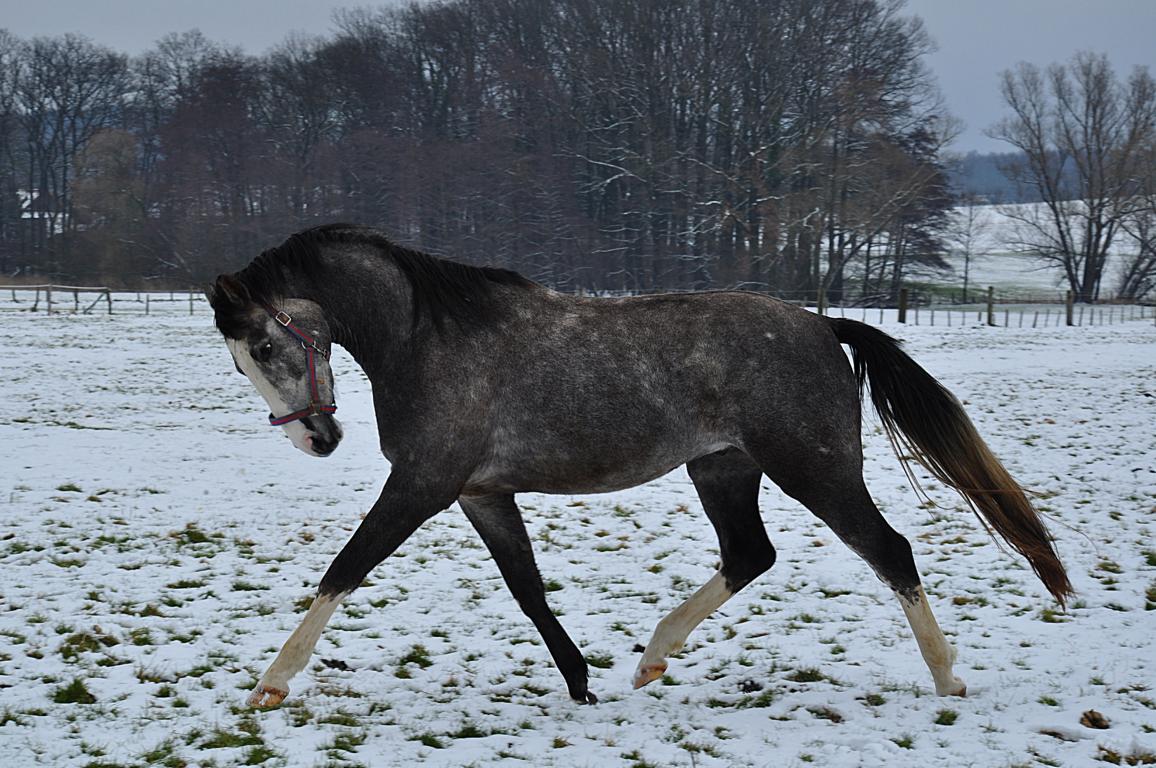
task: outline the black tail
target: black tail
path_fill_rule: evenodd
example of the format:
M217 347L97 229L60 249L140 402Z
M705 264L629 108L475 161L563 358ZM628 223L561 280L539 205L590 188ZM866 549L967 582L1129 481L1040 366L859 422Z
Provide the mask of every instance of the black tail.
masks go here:
M861 393L865 383L869 383L871 400L900 459L909 454L941 481L958 491L968 501L988 530L995 532L1026 559L1049 591L1062 605L1073 591L1064 568L1053 547L1050 534L1024 492L982 440L957 399L901 349L899 342L880 330L852 320L828 318L837 339L851 348Z

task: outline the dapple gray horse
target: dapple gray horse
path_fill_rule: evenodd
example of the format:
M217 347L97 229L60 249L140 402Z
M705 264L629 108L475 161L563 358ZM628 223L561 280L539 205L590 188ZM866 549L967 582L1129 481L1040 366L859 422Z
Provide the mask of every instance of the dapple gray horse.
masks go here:
M940 695L964 695L966 688L952 672L954 654L930 611L908 542L885 522L862 481L861 398L865 383L892 443L966 498L986 524L1024 557L1061 604L1072 589L1044 525L1022 491L980 438L956 399L879 330L854 321L821 317L772 298L745 292L711 292L615 299L584 298L557 293L509 271L463 265L397 247L375 230L349 225L328 225L297 233L235 274L220 276L209 292L216 320L238 368L260 392L296 447L314 456L329 455L341 440L328 355L332 343L346 348L371 380L381 449L393 467L380 496L324 575L314 602L248 699L253 707L276 707L288 693L288 681L305 666L326 623L342 599L426 520L457 501L485 543L519 605L539 630L574 699L593 703L584 658L549 608L515 493L593 493L635 487L685 464L720 544L721 568L704 586L659 622L633 678L636 688L657 679L697 625L776 561L756 503L763 474L820 518L896 592ZM850 346L855 362L850 366L840 344Z

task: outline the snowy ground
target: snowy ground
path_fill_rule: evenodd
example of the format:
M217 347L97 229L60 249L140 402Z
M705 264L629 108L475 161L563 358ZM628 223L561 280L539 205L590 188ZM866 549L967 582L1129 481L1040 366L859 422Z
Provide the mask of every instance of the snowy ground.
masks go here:
M974 238L969 274L970 284L976 291L984 292L989 285L996 288L997 296L1017 293L1030 295L1040 299L1062 299L1068 287L1063 271L1056 264L1044 262L1021 252L1016 244L1035 239L1015 217L1028 215L1046 217L1046 208L1041 202L1015 205L988 205L975 207ZM1139 245L1127 232L1119 231L1116 236L1106 268L1103 290L1105 298L1114 294L1125 257L1137 252ZM944 257L954 268L955 280L947 280L940 276L932 277L933 282L952 282L962 289L964 258L957 250L960 244L949 241L949 251ZM955 209L957 217L966 221L966 206Z
M869 570L807 513L769 486L762 496L764 517L780 554L779 564L703 625L661 683L633 692L629 677L654 623L711 575L718 549L683 470L636 490L597 497L521 497L553 605L590 662L597 706L572 704L536 633L508 596L494 566L456 508L437 517L376 571L336 616L283 708L253 713L243 706L246 692L296 623L320 576L380 488L389 466L376 454L367 383L346 356L336 356L346 443L328 460L309 459L267 425L257 394L235 372L207 316L54 316L8 313L0 317L0 351L6 372L0 423L0 766L270 765L849 766L1071 766L1156 759L1156 335L1152 321L1079 328L896 327L917 358L958 393L1011 471L1039 494L1080 595L1068 613L1058 613L1028 569L995 547L953 496L932 490L942 508L921 508L872 418L867 425L868 482L889 520L912 540L939 620L960 650L957 671L969 685L968 699L938 699L897 604ZM1093 708L1108 718L1106 731L1080 725L1081 714Z

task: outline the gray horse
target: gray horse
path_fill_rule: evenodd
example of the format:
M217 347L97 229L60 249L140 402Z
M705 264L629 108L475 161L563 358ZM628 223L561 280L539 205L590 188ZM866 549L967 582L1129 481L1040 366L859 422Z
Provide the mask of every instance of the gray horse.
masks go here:
M931 613L908 542L885 522L863 483L860 427L862 389L869 382L871 398L894 445L964 496L986 524L1023 555L1061 605L1072 589L1045 527L1019 487L979 437L957 400L882 332L858 322L819 316L768 297L745 292L713 292L595 300L557 293L509 271L463 265L397 247L374 229L331 224L296 234L237 273L220 276L209 293L216 320L238 368L261 393L295 445L310 455L328 456L341 440L327 356L332 343L346 348L371 380L381 447L393 468L379 498L325 573L313 604L248 699L254 707L274 707L286 698L289 680L305 666L323 628L342 599L427 519L457 502L488 548L520 607L538 628L574 699L594 703L584 658L548 606L515 493L599 493L643 484L685 464L720 544L721 568L708 582L658 624L634 675L635 688L657 679L697 625L776 561L756 504L763 474L820 518L896 592L940 695L965 695L966 687L952 672L954 653ZM840 344L851 347L855 364L850 366Z

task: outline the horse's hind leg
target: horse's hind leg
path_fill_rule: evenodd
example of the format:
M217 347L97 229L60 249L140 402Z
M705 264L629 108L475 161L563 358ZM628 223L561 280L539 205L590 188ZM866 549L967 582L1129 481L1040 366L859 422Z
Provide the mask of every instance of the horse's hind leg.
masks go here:
M857 453L832 451L805 456L803 451L777 452L790 458L762 465L768 476L788 494L802 503L829 526L840 539L869 564L881 580L895 592L910 624L923 657L934 679L937 695L966 695L966 686L952 672L955 654L935 620L922 587L909 542L886 522L871 498L862 480L861 460Z
M512 495L495 495L482 497L460 497L459 503L491 553L509 589L523 611L532 621L542 636L555 662L566 681L570 696L583 703L594 703L598 700L588 689L588 668L584 658L548 606L543 585L523 520Z
M634 687L638 688L660 677L667 668L666 657L681 649L691 631L743 587L771 567L775 560L775 553L763 526L757 504L762 471L748 456L735 448L694 459L686 465L708 517L716 530L720 544L721 566L718 572L687 600L659 622L634 675Z

